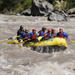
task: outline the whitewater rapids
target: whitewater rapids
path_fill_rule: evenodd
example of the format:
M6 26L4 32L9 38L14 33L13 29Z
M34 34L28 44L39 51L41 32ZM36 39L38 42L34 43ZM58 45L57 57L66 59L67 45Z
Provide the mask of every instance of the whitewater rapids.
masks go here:
M4 41L6 42L0 42L0 75L75 75L75 43L68 42L68 48L64 51L49 53L39 53L35 51L33 51L28 47L29 48L23 47L21 46L23 45L8 45L7 42L9 41ZM1 40L11 37L15 36L17 31L18 30L20 25L23 25L24 28L28 28L31 31L32 28L37 28L35 29L40 30L43 25L47 27L48 28L55 28L57 33L58 29L58 28L62 27L66 33L67 32L69 34L69 38L72 40L75 40L75 18L72 18L70 19L66 22L59 22L55 21L51 22L46 20L46 17L31 17L33 16L29 17L22 16L6 15L0 15L0 40Z

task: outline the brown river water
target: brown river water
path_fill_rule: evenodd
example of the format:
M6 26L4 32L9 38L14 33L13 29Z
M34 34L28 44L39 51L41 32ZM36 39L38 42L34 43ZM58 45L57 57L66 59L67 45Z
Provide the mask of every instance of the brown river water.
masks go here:
M32 51L29 46L28 48L21 46L23 45L13 45L7 44L8 41L3 41L5 42L0 42L0 75L75 75L75 43L70 42L66 42L68 43L68 48L64 51L62 51L62 50L58 52L46 53L39 53L35 51ZM0 40L7 39L7 38L15 36L17 31L18 30L20 25L23 25L24 28L28 28L31 31L32 28L36 28L37 30L37 31L41 29L42 26L46 26L48 28L55 28L57 32L60 27L62 27L66 33L67 32L69 34L69 38L72 40L75 40L75 18L72 18L67 21L68 22L65 22L61 21L63 22L51 21L51 22L46 20L46 17L32 17L18 16L10 15L12 16L6 15L0 15Z

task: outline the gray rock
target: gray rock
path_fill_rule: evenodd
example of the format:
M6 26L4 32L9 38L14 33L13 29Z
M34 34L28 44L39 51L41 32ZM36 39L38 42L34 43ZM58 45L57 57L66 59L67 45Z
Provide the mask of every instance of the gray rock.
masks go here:
M72 8L67 11L69 14L75 14L75 8Z
M43 15L47 16L49 13L50 12L53 10L53 5L44 0L33 0L32 3L31 14L34 16L43 16Z
M31 11L32 10L29 9L25 10L22 12L21 11L21 15L31 16Z
M51 12L48 16L48 20L51 21L67 21L67 15L61 11L54 11L56 12Z
M32 0L32 7L31 8L26 10L21 13L21 15L32 16L30 15L35 16L48 16L48 20L53 21L66 21L67 20L67 16L69 16L63 11L57 11L59 10L55 11L57 10L54 11L53 7L54 6L45 0Z
M50 13L49 12L53 11L53 5L48 2L45 0L32 0L32 7L31 8L26 10L21 13L21 15L22 15L31 16L29 15L36 16L46 16Z

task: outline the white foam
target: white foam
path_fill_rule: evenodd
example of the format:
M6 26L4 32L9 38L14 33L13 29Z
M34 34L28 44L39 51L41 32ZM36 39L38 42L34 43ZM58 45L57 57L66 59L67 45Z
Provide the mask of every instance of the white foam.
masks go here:
M54 63L56 64L53 64L49 62L41 62L43 63L39 63L34 65L33 66L30 71L29 74L30 75L64 75L64 73L62 69L57 65L59 64Z

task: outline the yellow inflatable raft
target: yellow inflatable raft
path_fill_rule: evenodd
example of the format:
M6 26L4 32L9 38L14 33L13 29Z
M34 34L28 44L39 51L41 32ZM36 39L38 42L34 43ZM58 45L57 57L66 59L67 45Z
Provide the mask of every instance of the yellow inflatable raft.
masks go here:
M24 43L24 41L21 40L20 42L17 40L9 41L8 44L16 44L25 43L23 45L23 46L27 46L25 47L30 46L35 46L33 47L42 46L63 46L67 48L68 46L65 39L64 38L60 38L56 37L57 38L53 38L48 40L36 42ZM40 40L41 36L40 38L37 40Z
M63 46L67 48L68 46L65 39L64 38L60 38L56 37L57 38L53 38L48 40L37 42L36 43L32 42L27 44L28 43L25 44L24 42L23 46L35 46L33 47L42 46Z
M20 42L16 39L16 40L9 41L8 44L17 44L24 43L23 39L22 41L21 39ZM43 38L41 37L42 36L38 37L38 41L39 41Z

